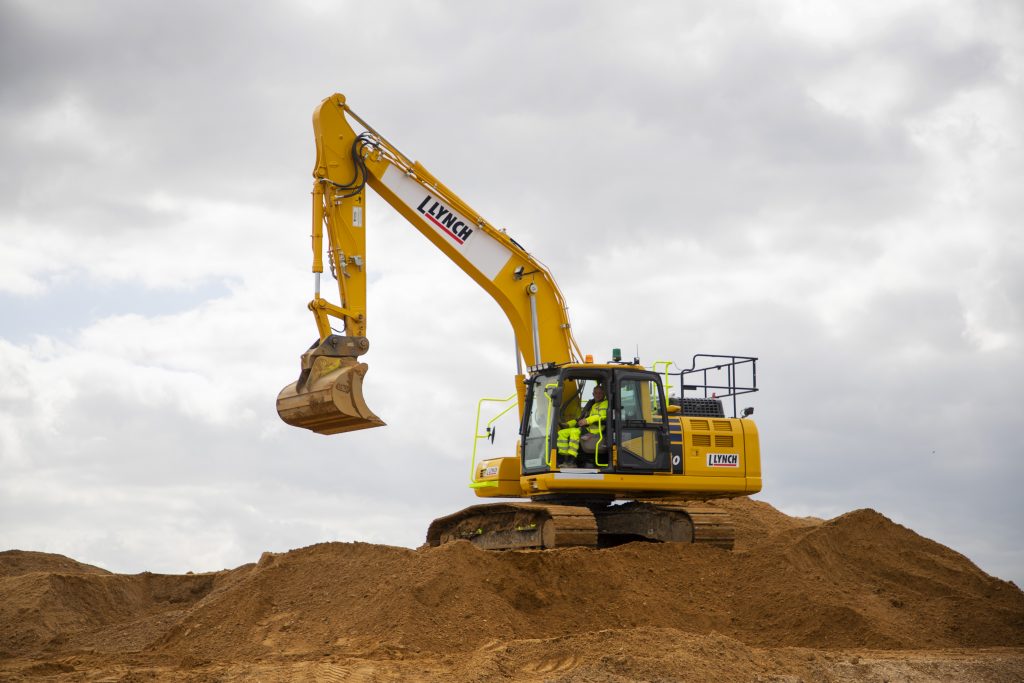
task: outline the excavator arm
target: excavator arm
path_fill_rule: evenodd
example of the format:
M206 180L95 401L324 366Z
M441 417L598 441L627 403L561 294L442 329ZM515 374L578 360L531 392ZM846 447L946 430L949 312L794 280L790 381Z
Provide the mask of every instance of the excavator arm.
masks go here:
M312 237L315 294L308 306L314 315L320 339L302 357L300 379L282 390L278 398L278 411L284 421L325 435L384 425L366 406L361 390L368 366L357 358L368 350L366 286L367 265L365 191L368 184L404 218L494 298L512 326L518 352L528 366L579 361L581 355L572 335L565 301L549 271L510 236L487 221L418 163L411 161L352 111L340 93L323 100L312 115L317 155L314 169ZM325 252L330 271L337 280L339 303L332 303L320 295ZM521 369L515 380L521 416L524 399ZM340 321L343 334L335 334L332 319ZM364 130L357 134L350 119Z

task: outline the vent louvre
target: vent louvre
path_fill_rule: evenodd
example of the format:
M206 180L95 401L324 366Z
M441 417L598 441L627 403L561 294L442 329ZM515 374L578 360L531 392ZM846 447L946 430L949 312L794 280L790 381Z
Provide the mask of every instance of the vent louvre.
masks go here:
M721 418L725 417L724 408L720 399L702 398L686 398L670 397L669 404L680 406L683 415L690 415L700 417Z
M732 435L715 435L714 440L716 447L727 447L731 448L734 444Z
M713 422L715 431L732 431L732 423L726 420L714 420Z
M693 430L710 431L710 424L708 420L696 419L690 419L689 421L691 429Z
M694 447L704 446L702 447L710 447L711 443L711 436L708 434L693 434L691 438Z

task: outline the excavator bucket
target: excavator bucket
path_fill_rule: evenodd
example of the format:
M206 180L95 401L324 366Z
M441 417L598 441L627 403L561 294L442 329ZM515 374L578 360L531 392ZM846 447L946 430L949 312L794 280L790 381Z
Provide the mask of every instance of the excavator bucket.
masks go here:
M381 426L386 424L368 408L363 397L362 383L368 367L356 358L368 349L368 341L362 337L344 337L333 335L302 355L302 370L297 381L282 389L277 400L277 409L280 416L286 423L322 434L333 434Z

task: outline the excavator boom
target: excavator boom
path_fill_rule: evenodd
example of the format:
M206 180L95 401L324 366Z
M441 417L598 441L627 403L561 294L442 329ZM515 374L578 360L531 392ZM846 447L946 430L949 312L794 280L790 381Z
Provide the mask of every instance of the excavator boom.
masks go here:
M494 298L512 325L518 353L528 365L580 361L580 352L572 335L564 299L548 270L504 231L497 229L424 168L404 155L351 111L342 95L336 94L324 100L314 112L313 123L317 151L314 171L312 236L315 295L309 306L315 317L320 339L302 357L300 378L279 393L277 408L284 422L326 435L384 425L366 405L361 388L368 366L356 358L367 350L366 231L365 190L368 185ZM325 250L330 271L337 281L339 301L336 305L321 296L320 286ZM521 371L515 385L522 415L523 388ZM335 334L331 319L340 321L345 334ZM354 131L350 119L365 128L361 134Z

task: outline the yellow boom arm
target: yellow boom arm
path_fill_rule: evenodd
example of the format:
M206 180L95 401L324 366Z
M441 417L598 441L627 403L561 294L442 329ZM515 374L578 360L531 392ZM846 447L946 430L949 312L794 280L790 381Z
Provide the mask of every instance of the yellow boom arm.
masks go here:
M282 390L277 407L284 421L322 433L348 431L384 424L365 407L360 386L367 367L354 359L368 349L366 291L365 188L367 184L493 297L512 325L518 351L529 365L580 361L580 352L572 335L565 302L550 272L502 230L497 229L427 171L420 163L411 161L361 119L348 106L343 95L336 94L324 100L312 115L317 155L314 169L312 241L316 292L309 306L315 317L321 343L304 354L299 381ZM328 239L327 261L338 282L339 304L332 304L320 295L325 231ZM345 336L332 334L331 318L342 320ZM356 121L365 131L357 134L348 119ZM516 381L522 410L522 382Z

